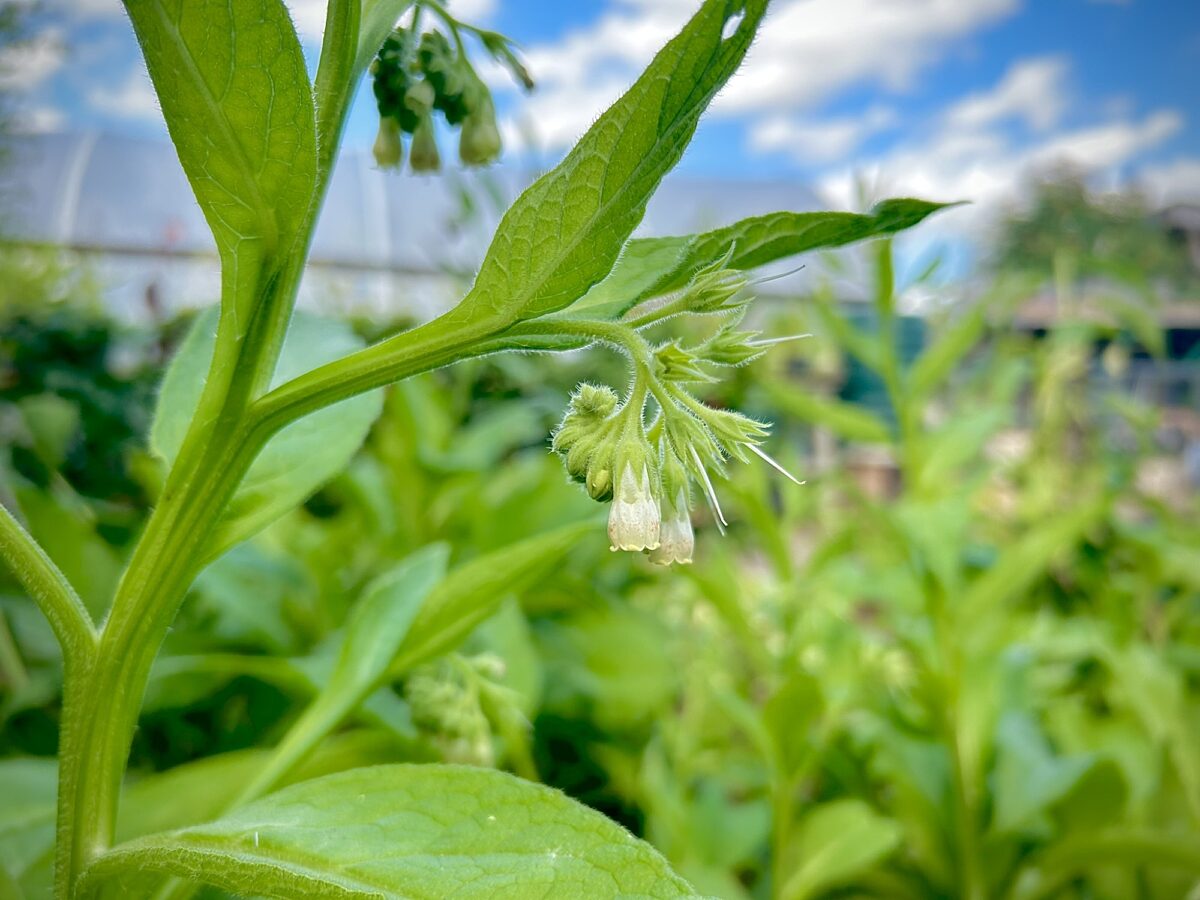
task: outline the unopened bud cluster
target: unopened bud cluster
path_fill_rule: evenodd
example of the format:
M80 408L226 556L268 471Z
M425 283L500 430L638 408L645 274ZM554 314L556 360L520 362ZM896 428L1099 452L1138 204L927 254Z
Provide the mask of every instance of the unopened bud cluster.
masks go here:
M457 38L454 47L441 31L427 31L418 36L410 29L396 28L386 40L371 65L374 93L381 121L373 150L376 163L383 169L397 169L403 164L406 136L409 142L409 166L416 173L436 172L442 164L434 124L435 114L440 114L447 125L459 128L459 159L467 166L484 166L496 160L502 149L492 95L475 71ZM486 50L510 70L527 89L534 86L530 76L513 51L508 40L495 32L477 31Z
M404 696L409 705L414 724L429 736L447 761L474 765L491 766L496 762L491 726L485 710L480 688L484 683L503 676L503 661L491 654L467 658L453 656L416 668L404 684Z

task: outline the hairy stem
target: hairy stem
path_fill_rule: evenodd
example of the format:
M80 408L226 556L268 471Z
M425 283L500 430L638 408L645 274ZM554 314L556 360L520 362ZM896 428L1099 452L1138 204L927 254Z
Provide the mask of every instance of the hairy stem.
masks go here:
M4 507L0 505L0 557L47 618L66 658L91 655L96 644L96 632L86 608L65 577L45 552Z

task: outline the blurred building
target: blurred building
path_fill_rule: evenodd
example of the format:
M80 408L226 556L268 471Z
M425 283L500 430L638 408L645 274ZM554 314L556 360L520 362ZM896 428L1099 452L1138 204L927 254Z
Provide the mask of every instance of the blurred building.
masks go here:
M14 139L0 181L6 235L12 241L62 247L95 270L112 313L130 321L216 301L220 273L211 236L170 142L93 133L32 135ZM484 171L451 170L432 178L378 171L368 153L347 152L339 160L317 230L300 302L310 307L390 318L409 314L422 318L448 308L461 294L484 253L501 214L535 174L502 166ZM793 182L753 183L675 178L669 178L653 199L639 233L665 235L686 233L781 209L804 210L822 208L814 192ZM776 293L790 290L786 278L769 286Z

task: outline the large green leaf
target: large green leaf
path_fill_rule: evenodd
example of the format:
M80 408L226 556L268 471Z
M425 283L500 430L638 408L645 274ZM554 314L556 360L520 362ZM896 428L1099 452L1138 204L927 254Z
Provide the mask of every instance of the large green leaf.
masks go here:
M834 886L845 883L861 875L888 856L899 844L901 835L898 823L880 815L861 800L847 799L832 802L813 808L797 826L794 849L799 861L784 883L781 895L785 900L802 900Z
M570 315L593 318L616 318L641 301L684 287L696 270L729 255L728 268L745 271L782 258L817 249L841 246L872 237L895 233L915 225L946 205L913 199L893 199L880 202L867 214L840 212L779 212L748 218L728 226L698 235L644 238L630 241L611 273L569 309Z
M243 290L257 281L264 259L291 247L311 204L316 176L316 134L312 92L302 51L284 5L277 0L126 0L125 5L140 43L174 146L222 254L226 289L238 284L237 296L253 300L254 293ZM247 326L245 310L235 310L239 334Z
M180 875L247 896L295 898L522 898L531 896L672 898L696 895L656 852L604 816L551 789L494 771L467 767L393 765L359 769L315 779L288 788L210 823L138 839L119 845L99 859L84 875L81 897L139 896L162 874Z
M350 399L293 422L271 439L250 468L213 535L209 555L215 556L262 528L303 501L329 479L342 470L357 451L381 409L382 396L377 391ZM199 315L171 363L164 379L151 432L151 448L169 462L173 459L182 442L202 392L215 341L217 309L212 308ZM344 323L297 311L292 320L272 383L279 384L361 348L364 342Z
M562 162L528 188L503 217L474 285L455 314L468 318L483 317L504 324L562 309L576 300L610 271L629 235L641 220L651 194L684 152L708 103L741 63L767 6L766 0L707 0L683 30L660 51L634 85L598 119ZM722 35L727 25L733 28L727 37Z
M269 750L249 749L209 756L143 777L123 789L116 840L127 840L150 833L182 827L211 820L225 811L268 760ZM328 739L285 779L286 783L297 782L341 771L396 760L396 744L384 731L354 730Z

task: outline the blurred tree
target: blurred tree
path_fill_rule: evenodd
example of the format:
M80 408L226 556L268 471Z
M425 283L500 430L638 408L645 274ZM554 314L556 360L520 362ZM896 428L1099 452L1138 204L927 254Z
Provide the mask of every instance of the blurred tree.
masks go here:
M1200 275L1189 257L1185 243L1166 227L1146 197L1135 189L1101 194L1089 188L1081 172L1062 168L1033 185L1032 202L1023 208L1011 207L998 223L990 265L993 271L1042 272L1048 277L1082 280L1108 278L1130 283L1161 282L1176 290L1200 280Z

